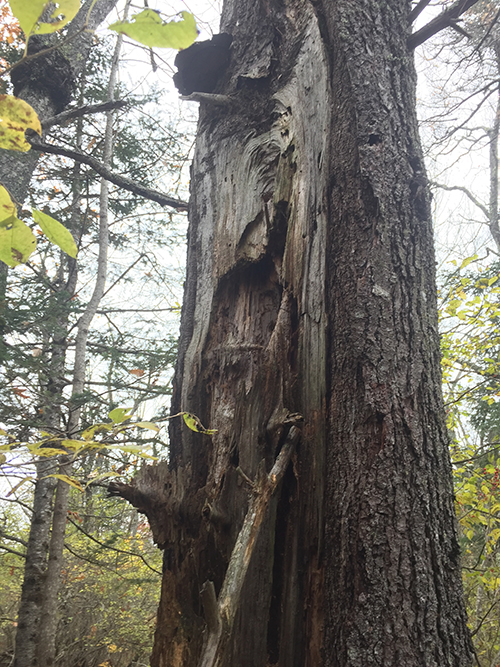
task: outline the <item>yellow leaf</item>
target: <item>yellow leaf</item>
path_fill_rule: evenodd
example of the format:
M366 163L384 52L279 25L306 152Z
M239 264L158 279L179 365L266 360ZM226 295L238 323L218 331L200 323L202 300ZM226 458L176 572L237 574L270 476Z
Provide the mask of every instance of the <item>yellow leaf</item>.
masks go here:
M100 423L102 424L97 424L84 430L81 435L87 441L92 440L93 436L101 431L108 431L108 432L112 430L112 425L108 424L104 424Z
M24 152L30 150L30 145L25 139L24 134L25 130L29 128L41 135L41 126L37 114L31 106L19 98L9 95L3 95L0 95L0 148Z
M71 451L78 451L87 445L86 441L82 441L71 439L67 439L69 440L62 440L61 445L67 449Z
M6 497L8 497L14 493L23 485L27 482L31 480L30 479L29 477L26 477L16 484L6 495Z
M51 477L59 479L65 482L71 486L82 492L84 491L84 489L78 480L68 476L69 475L57 474L51 474L53 475L49 475L46 477Z
M153 460L157 460L157 458L149 454L145 453L142 447L138 445L122 445L118 444L116 445L111 445L103 447L103 448L111 450L117 450L125 453L132 454L145 458Z
M36 239L29 227L16 217L13 216L0 223L0 260L12 268L26 261L36 248Z
M210 435L216 434L218 431L214 429L206 429L202 424L200 420L195 414L187 413L183 413L183 418L187 426L193 431L205 434Z
M47 447L38 447L34 448L28 447L28 448L33 456L48 457L62 455L67 453L65 450Z
M138 422L134 425L140 428L143 428L152 430L158 432L160 431L160 428L155 424L151 422L143 421L145 422Z
M476 255L475 253L473 256L466 258L463 260L460 266L460 269L462 269L469 265L472 261L475 261L478 257L477 253Z

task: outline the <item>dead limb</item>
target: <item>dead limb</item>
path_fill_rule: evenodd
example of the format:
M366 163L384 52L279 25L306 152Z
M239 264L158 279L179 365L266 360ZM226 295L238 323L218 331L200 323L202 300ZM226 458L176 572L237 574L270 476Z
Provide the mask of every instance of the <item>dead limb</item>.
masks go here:
M455 22L469 9L479 0L457 0L426 25L411 35L408 40L408 45L411 50L420 45L439 32L448 27L452 27L456 28ZM419 6L426 3L419 3L415 9L418 10Z
M36 139L32 136L26 136L33 149L41 152L64 156L89 166L106 180L114 184L135 194L156 202L163 206L169 206L180 211L186 211L188 207L188 203L165 195L162 193L139 184L131 179L120 175L107 168L102 162L91 156L75 150L68 149L64 147L45 143Z
M216 600L212 582L207 581L202 588L201 594L207 625L207 634L198 667L219 667L223 662L225 648L229 640L237 611L240 605L241 593L250 561L269 502L286 471L294 448L300 436L300 429L294 425L290 430L283 446L269 474L260 467L253 485L253 492L249 507L232 553L218 600Z

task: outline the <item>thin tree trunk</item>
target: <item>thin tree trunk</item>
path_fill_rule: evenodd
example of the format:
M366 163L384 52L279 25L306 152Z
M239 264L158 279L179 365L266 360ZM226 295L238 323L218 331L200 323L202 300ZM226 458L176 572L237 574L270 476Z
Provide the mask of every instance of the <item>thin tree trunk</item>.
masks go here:
M32 667L36 664L35 657L41 614L46 574L50 529L52 518L52 500L56 481L48 476L57 470L54 460L40 460L37 464L37 479L35 487L29 539L27 544L23 584L17 622L14 663L14 667Z
M497 101L495 117L493 127L489 130L490 146L489 152L490 164L489 222L488 222L491 234L498 250L500 253L500 229L499 225L498 194L499 187L498 178L498 145L500 129L500 86L497 92ZM496 45L495 50L497 69L500 73L500 45Z
M61 584L61 575L70 486L60 478L57 483L47 570L44 594L43 609L37 651L37 666L42 667L50 667L54 662L56 655L56 647L58 596ZM88 333L90 325L97 311L105 289L107 270L107 256L109 243L108 214L109 183L103 178L101 184L99 215L99 245L97 265L97 277L92 296L84 312L78 322L75 346L75 357L72 386L73 396L77 397L84 391ZM110 111L106 113L106 124L104 137L102 162L108 168L111 163L113 144L113 128L114 112ZM114 101L120 54L123 37L119 34L112 61L106 101ZM74 437L79 427L81 409L79 405L71 411L68 423L68 437ZM59 473L65 475L71 475L72 465L69 457L62 457ZM126 16L130 2L126 2L125 14Z
M26 552L24 577L18 614L18 623L16 633L14 667L30 667L36 664L36 653L41 634L41 629L44 619L44 600L51 577L50 565L47 561L50 545L52 541L51 532L53 507L52 503L56 481L51 475L57 472L58 463L56 459L41 459L37 462L37 476L34 493L34 509ZM41 385L45 384L45 399L43 407L43 416L45 429L59 431L61 424L61 401L65 380L65 361L69 321L68 313L65 309L56 319L56 323L50 339L50 358L44 381L40 377ZM62 285L57 291L64 291L69 299L74 294L76 282L75 260L69 260L69 276L66 285L63 280L63 261L59 273ZM52 304L55 309L60 309L60 305L56 299ZM56 509L61 501L56 498Z

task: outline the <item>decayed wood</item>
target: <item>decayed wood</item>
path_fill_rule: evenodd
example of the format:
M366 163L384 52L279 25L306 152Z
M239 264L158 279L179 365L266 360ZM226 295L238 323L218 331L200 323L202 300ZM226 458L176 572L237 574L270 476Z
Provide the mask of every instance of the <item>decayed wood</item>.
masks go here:
M213 606L205 605L205 609L210 609L207 621L207 637L198 667L216 667L223 664L226 658L225 647L230 638L236 614L241 602L241 594L259 530L262 524L270 499L284 475L301 432L296 426L292 426L283 446L270 473L266 474L262 466L252 488L253 496L233 550L219 596L216 615L215 616ZM207 582L207 590L213 590L213 582Z
M237 27L236 4L227 3L222 29L234 35L228 85L224 90L232 99L226 107L202 103L196 153L192 170L188 270L172 410L189 410L219 432L208 442L171 424L171 472L176 475L184 516L189 516L190 531L180 527L176 544L167 546L161 606L152 664L197 665L202 646L199 637L204 625L198 590L208 578L220 592L231 555L247 511L247 488L235 468L239 466L252 480L262 459L270 470L283 435L283 419L290 411L304 414L304 427L297 457L297 476L286 476L279 491L270 501L249 568L226 653L227 664L258 665L279 659L285 664L303 664L307 652L317 659L321 650L323 575L321 559L325 445L326 325L324 298L329 154L328 128L332 105L329 94L328 59L312 6L301 2L296 13L271 23L262 4L255 4L248 15L252 23L244 28ZM286 72L275 86L267 81L277 52ZM211 508L201 524L195 517L206 501ZM297 501L307 493L307 504ZM196 585L196 594L186 595Z

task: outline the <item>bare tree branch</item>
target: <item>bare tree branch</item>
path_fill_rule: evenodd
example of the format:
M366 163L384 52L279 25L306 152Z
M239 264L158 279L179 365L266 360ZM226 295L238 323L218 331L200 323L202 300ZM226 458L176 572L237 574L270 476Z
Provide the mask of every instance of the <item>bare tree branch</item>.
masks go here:
M411 35L408 40L408 44L409 48L413 49L422 44L430 38L447 27L451 27L454 22L469 9L479 0L457 0L434 19L422 28Z
M100 161L93 157L77 151L39 141L31 136L26 136L33 149L42 152L63 156L88 165L103 178L114 184L135 194L156 202L163 206L169 206L179 211L186 211L189 203L167 196L162 193L139 184L131 179L120 175L106 168Z
M138 558L152 571L157 574L161 575L161 573L148 563L148 561L141 554L130 551L124 550L105 543L97 539L85 530L68 516L68 522L72 524L75 528L89 539L101 547L117 553L119 553L137 558Z
M0 529L0 537L7 540L16 542L16 543L20 544L24 547L27 547L27 542L18 537L13 536L5 533L4 531Z
M409 15L409 19L410 23L413 23L414 21L431 1L432 0L420 0L417 5L413 8Z
M41 121L41 125L44 130L55 125L60 125L70 120L72 120L85 115L104 112L106 111L124 108L130 104L124 100L117 100L98 104L81 106L81 107L66 110L52 117Z
M465 194L470 200L474 205L478 207L489 221L489 212L486 206L479 201L466 187L462 186L449 186L436 182L432 182L431 185L446 191L459 191Z
M5 552L11 553L24 559L26 558L26 555L21 552L18 551L10 548L4 545L0 545L0 550L7 551Z

